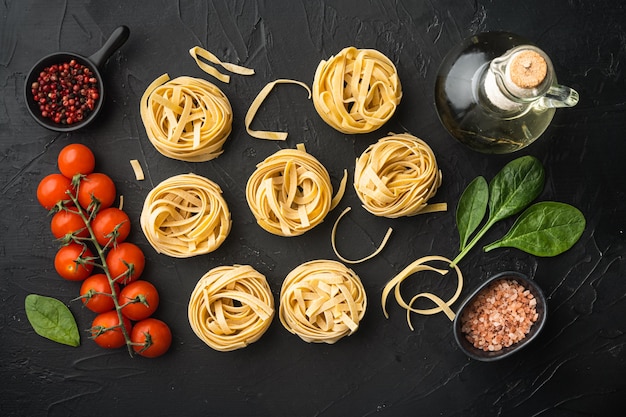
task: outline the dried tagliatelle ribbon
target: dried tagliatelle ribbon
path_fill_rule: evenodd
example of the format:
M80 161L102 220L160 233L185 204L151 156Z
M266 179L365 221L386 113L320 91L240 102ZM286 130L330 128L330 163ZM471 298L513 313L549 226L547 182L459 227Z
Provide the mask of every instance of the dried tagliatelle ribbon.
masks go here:
M378 51L370 49L358 49L354 47L347 47L327 61L322 60L319 64L314 77L313 88L313 102L316 109L321 118L332 127L343 133L366 133L376 130L390 119L400 102L402 94L401 84L394 64L384 55Z
M259 339L269 327L274 315L274 305L273 296L265 276L248 265L234 265L217 267L209 271L199 280L191 294L188 309L188 316L191 327L195 334L210 347L219 351L230 351L243 348Z
M383 250L389 239L393 230L391 227L387 229L387 231L380 245L374 252L367 256L357 260L350 260L342 256L339 252L337 248L336 241L336 236L338 225L340 221L351 209L351 207L347 207L339 216L335 222L332 229L331 236L331 244L334 252L337 257L342 261L346 263L353 264L360 263L368 260L376 256Z
M353 334L357 329L366 311L367 301L366 293L359 277L350 269L339 262L330 260L313 260L305 263L297 267L288 274L284 281L280 295L279 318L284 327L292 333L297 335L306 342L325 343L331 344L346 336Z
M217 249L225 240L231 229L231 215L226 202L222 196L222 191L220 187L209 179L193 174L183 174L166 179L149 192L146 198L140 218L141 227L148 241L158 253L178 258L185 258L208 253Z
M406 302L402 296L400 286L409 277L418 272L432 271L445 276L449 271L449 269L439 269L426 264L435 261L439 261L444 262L446 266L451 264L450 260L442 256L433 255L420 258L409 265L402 271L390 280L385 286L382 293L381 300L383 312L387 319L389 316L386 307L388 297L393 289L396 301L400 306L406 310L406 316L408 324L411 330L414 330L410 318L410 313L415 313L425 315L433 315L442 312L452 321L455 317L455 313L451 310L450 306L457 300L462 290L463 284L463 277L459 268L455 264L454 269L457 276L457 287L453 296L447 301L442 300L439 296L428 292L419 293L413 296L409 302ZM423 309L414 307L415 302L421 298L425 298L435 303L438 307Z
M369 146L357 160L355 165L354 186L357 194L365 209L375 215L390 218L420 214L447 210L447 203L428 204L429 200L435 195L442 181L442 174L438 167L435 156L431 148L422 140L412 135L406 134L392 134Z
M245 117L245 126L248 133L251 136L258 139L275 140L284 140L288 137L288 132L279 132L269 131L253 130L250 126L260 107L270 93L277 84L296 84L301 86L308 91L308 98L311 99L311 91L307 85L299 81L287 79L279 79L269 83L261 90L253 101L248 110Z
M233 116L230 102L222 91L212 83L201 79L183 76L170 80L168 74L164 74L150 84L141 98L140 114L150 141L160 153L169 158L191 162L204 162L218 157L223 151L223 145L231 132Z
M189 50L189 54L193 57L199 67L204 71L210 75L225 83L229 83L230 79L230 76L220 72L215 68L202 61L200 58L202 58L213 64L218 65L232 73L240 75L254 75L254 70L246 67L240 66L230 63L223 62L212 53L207 50L202 48L199 46L195 46Z
M268 232L281 236L295 236L300 235L311 229L323 221L329 211L335 207L343 196L347 180L346 170L336 195L332 196L332 186L329 174L322 164L312 156L307 153L303 144L299 144L296 149L283 149L270 156L260 163L249 179L246 186L246 198L249 206L259 225Z

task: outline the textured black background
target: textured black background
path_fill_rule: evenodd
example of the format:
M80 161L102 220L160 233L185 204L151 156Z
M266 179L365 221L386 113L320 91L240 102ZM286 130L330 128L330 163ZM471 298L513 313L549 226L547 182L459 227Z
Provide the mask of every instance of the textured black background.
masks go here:
M0 4L0 340L0 416L78 415L353 416L380 415L539 416L619 415L626 389L625 337L626 297L625 107L626 11L622 1L359 1L103 1L62 2L9 0ZM413 317L414 333L408 329L403 311L392 302L388 321L382 314L379 294L387 281L416 258L427 255L455 256L458 245L453 212L462 190L477 174L491 178L507 161L528 153L543 161L548 176L543 198L566 202L581 208L589 224L575 248L553 259L539 259L515 250L498 250L485 254L477 247L460 265L466 277L465 296L493 273L510 268L531 274L548 296L549 320L541 336L521 353L495 364L470 361L455 345L446 316ZM144 249L147 257L145 276L159 288L162 301L156 316L172 325L174 346L160 359L130 358L125 350L107 351L99 348L84 335L79 349L59 345L37 336L26 319L23 302L29 292L53 296L69 303L81 329L87 329L94 314L71 302L80 286L57 277L52 262L56 250L45 211L36 203L35 191L40 178L56 170L56 155L64 145L76 142L89 145L97 157L97 169L113 177L134 226L130 239ZM298 264L313 259L335 259L330 244L330 229L339 212L348 205L354 208L340 229L338 244L346 257L358 258L374 250L389 225L395 229L388 247L373 260L354 266L368 292L368 310L358 332L334 345L308 344L287 332L276 318L266 334L250 347L230 353L214 352L194 335L186 319L188 298L198 278L216 265L249 264L267 276L277 301L283 277ZM407 131L426 140L435 152L445 181L433 201L449 202L449 212L396 220L376 218L363 210L351 186L340 205L320 226L298 238L282 238L268 234L257 225L245 202L245 184L256 164L279 149L302 143L326 166L336 186L344 168L352 175L355 158L387 131ZM488 156L472 152L454 141L438 122L432 97L436 71L446 51L466 37L485 30L509 30L533 40L553 58L559 81L578 90L582 99L574 109L558 110L551 127L537 143L514 155ZM208 78L187 54L197 44L226 60L255 68L253 77L233 76L230 85L214 81L228 96L234 109L234 126L223 155L214 161L196 164L166 159L148 142L139 114L139 98L151 80L164 73ZM394 118L378 132L360 136L342 135L323 123L299 86L278 86L254 122L257 128L287 130L291 134L285 143L256 140L246 134L242 120L251 101L268 81L288 77L311 84L318 63L347 46L379 49L396 64L405 94ZM121 23L131 27L131 38L102 68L109 94L101 117L85 131L58 135L41 128L28 115L22 93L27 70L42 56L64 49L90 56ZM183 260L155 254L138 227L141 206L150 188L170 176L191 171L220 183L232 212L233 228L225 244L212 254ZM417 279L406 290L426 289L448 297L456 287L452 279ZM128 159L139 159L148 177L143 182L135 181ZM498 226L484 239L486 243L507 231L510 223Z

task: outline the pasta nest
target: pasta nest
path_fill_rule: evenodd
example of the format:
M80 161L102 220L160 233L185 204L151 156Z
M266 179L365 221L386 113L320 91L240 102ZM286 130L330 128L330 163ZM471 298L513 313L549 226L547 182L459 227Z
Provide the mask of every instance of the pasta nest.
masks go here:
M246 196L248 204L259 225L267 231L273 234L286 237L300 235L311 229L323 221L328 212L336 205L343 194L344 182L334 199L332 195L332 186L329 174L322 164L316 159L305 151L303 145L298 145L298 149L283 149L270 156L257 165L256 169L248 180L246 188Z
M166 179L155 187L146 197L140 219L141 227L147 239L156 251L177 258L184 258L208 253L217 249L227 237L231 228L231 215L226 202L223 198L221 188L209 179L193 174L183 174Z
M442 181L442 174L438 167L436 159L432 150L424 141L409 134L395 134L381 139L376 143L369 146L357 160L355 165L354 186L357 194L362 203L364 208L374 215L391 218L415 215L419 213L446 210L445 203L431 205L427 205L428 200L434 196Z
M258 340L266 331L269 327L274 315L274 303L272 294L265 276L248 265L235 265L214 268L205 274L198 282L191 295L188 310L188 317L191 326L196 335L210 347L219 351L230 351L242 348Z
M279 318L284 327L292 333L297 335L306 342L325 343L332 344L345 336L353 334L358 328L359 324L365 313L367 302L365 290L358 276L350 269L339 262L331 260L315 260L300 265L290 272L285 279L280 294Z
M231 132L233 116L230 102L222 91L215 85L205 80L184 76L170 80L168 75L164 74L149 85L142 97L140 112L149 140L161 154L169 158L191 162L204 162L218 157L223 151L223 145Z
M332 127L341 132L350 134L371 132L379 128L391 118L400 102L402 94L401 84L394 64L384 55L378 51L370 49L358 49L348 46L327 61L322 60L318 66L314 77L313 88L313 102L316 109L321 118Z

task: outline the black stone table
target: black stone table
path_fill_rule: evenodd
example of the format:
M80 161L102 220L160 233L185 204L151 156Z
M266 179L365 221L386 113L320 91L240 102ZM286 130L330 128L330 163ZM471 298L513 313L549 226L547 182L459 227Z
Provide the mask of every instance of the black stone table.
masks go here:
M620 415L626 390L626 234L626 111L626 8L621 0L585 1L354 1L153 1L61 2L9 0L0 5L0 314L0 416L138 415L267 416L601 416ZM478 246L459 264L465 276L462 298L496 272L511 269L530 274L548 296L548 321L540 337L518 354L490 364L469 359L457 348L447 316L411 316L415 331L408 329L404 311L391 301L389 320L382 313L380 297L385 283L413 260L426 255L454 256L459 248L453 210L463 189L477 174L491 179L507 162L520 155L535 155L546 167L546 187L539 199L567 202L581 209L589 223L579 242L568 252L553 258L538 258L510 248L484 253ZM80 285L60 279L52 265L57 246L49 230L49 218L35 198L39 180L56 169L56 154L68 143L85 143L96 153L98 171L111 175L133 224L130 240L143 248L148 262L144 274L160 290L161 304L154 316L171 324L174 342L169 352L159 359L131 358L125 350L102 350L86 336L94 314L74 302ZM285 330L276 316L265 336L247 348L227 353L212 350L193 334L187 319L188 298L200 276L219 265L250 264L267 277L277 303L283 278L299 264L314 259L335 259L329 235L336 217L348 205L354 209L343 222L339 240L344 255L353 259L372 253L388 227L395 229L386 248L372 260L352 266L363 282L368 296L368 309L358 331L333 345L306 343ZM257 225L245 200L245 185L256 164L275 151L302 143L328 169L335 187L346 168L352 178L356 157L387 132L406 132L424 139L434 150L444 178L434 201L449 203L449 211L393 220L378 218L363 210L352 186L323 224L299 237L285 238L268 234ZM578 90L582 99L575 108L558 110L551 126L539 141L514 155L481 155L456 142L444 129L436 116L433 92L437 69L447 51L469 35L494 29L521 34L541 46L552 58L560 82ZM265 84L281 77L312 83L317 64L347 46L378 49L396 64L405 94L395 115L381 130L365 135L343 135L324 123L300 86L282 86L271 94L254 122L256 128L289 131L286 142L255 140L245 132L244 117L250 103ZM223 155L208 163L188 163L163 157L148 141L140 116L139 101L148 84L163 73L208 78L223 90L233 106L234 124ZM190 171L218 182L232 211L233 229L224 244L211 254L180 260L157 254L142 234L138 221L146 194L163 179ZM130 27L130 38L101 69L108 89L102 115L84 130L59 134L44 129L30 118L23 97L24 80L31 66L42 56L62 49L88 55L96 51L119 24ZM35 334L25 316L24 299L30 292L58 298L69 305L83 334L80 348L59 345ZM198 44L224 60L256 69L255 76L233 76L229 85L212 79L198 68L187 51ZM428 289L445 297L454 292L455 280L416 279L404 289L409 293ZM139 159L147 180L136 181L128 160ZM512 218L488 234L494 240L510 227Z

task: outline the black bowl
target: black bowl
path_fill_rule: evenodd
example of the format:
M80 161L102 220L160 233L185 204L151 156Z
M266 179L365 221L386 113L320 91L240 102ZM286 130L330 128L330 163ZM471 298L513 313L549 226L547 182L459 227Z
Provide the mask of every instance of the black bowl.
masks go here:
M37 123L48 129L59 132L70 132L84 127L91 123L99 114L103 104L106 90L99 68L103 66L111 55L125 43L129 36L130 32L128 27L124 26L117 27L102 47L102 48L88 58L72 52L60 52L49 55L38 61L31 69L26 79L24 93L28 111ZM94 109L88 115L88 116L79 122L67 125L56 123L51 119L43 117L40 110L39 105L34 99L31 91L33 82L37 81L40 72L45 68L55 64L70 62L73 58L76 62L89 68L95 75L98 85L99 97L96 101Z
M455 317L453 324L453 332L457 343L463 352L471 358L481 361L493 361L505 358L513 354L523 348L536 338L545 325L547 314L547 303L544 294L538 285L531 279L521 273L513 271L507 271L495 275L491 277L480 286L462 303ZM487 351L474 347L472 343L467 340L461 329L462 325L462 318L463 313L471 304L475 300L479 293L493 282L506 279L516 281L525 288L529 290L537 302L535 307L538 314L538 318L524 338L510 346L497 351Z

